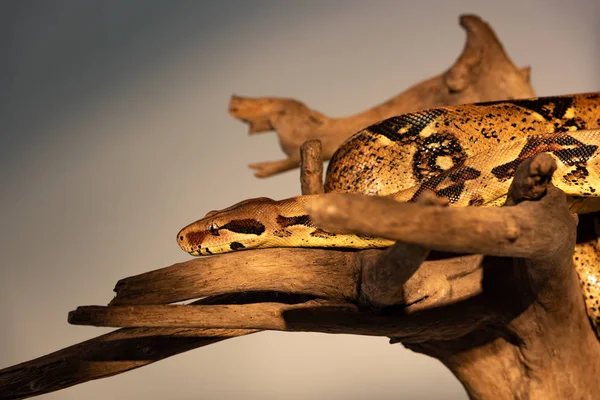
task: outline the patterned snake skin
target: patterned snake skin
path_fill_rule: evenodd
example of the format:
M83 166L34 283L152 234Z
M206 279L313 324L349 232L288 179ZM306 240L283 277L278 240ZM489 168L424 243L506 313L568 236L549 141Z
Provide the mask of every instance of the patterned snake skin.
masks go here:
M559 166L553 176L553 184L570 196L572 211L582 213L600 210L600 130L589 130L600 128L600 92L574 95L481 103L424 110L386 119L358 132L344 142L332 157L326 174L325 191L360 193L390 197L398 201L412 201L424 190L432 190L440 197L447 198L452 206L499 206L503 204L516 169L523 160L543 152L550 154ZM178 233L177 240L182 249L194 256L215 254L245 249L273 247L330 247L353 248L388 247L392 242L378 238L327 232L314 225L302 206L312 196L299 196L279 201L266 198L250 199L219 211L211 211L203 218L185 227ZM600 241L576 245L574 261L585 297L588 314L600 335Z

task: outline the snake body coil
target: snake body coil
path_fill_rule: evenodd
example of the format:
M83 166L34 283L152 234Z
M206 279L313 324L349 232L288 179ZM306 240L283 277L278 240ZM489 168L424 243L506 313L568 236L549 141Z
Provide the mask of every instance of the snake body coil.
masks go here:
M360 193L390 197L399 201L413 201L423 190L432 190L440 197L446 197L453 206L498 206L503 204L516 169L523 160L543 152L549 153L556 161L558 167L553 176L553 184L572 198L572 211L577 212L600 211L600 131L586 131L600 127L600 93L583 94L481 103L424 110L390 118L361 130L344 142L332 157L326 174L325 191ZM247 200L223 210L210 212L203 218L183 228L178 234L178 243L183 250L195 256L208 255L244 249L272 247L328 247L361 248L390 246L392 242L377 238L327 232L314 225L302 207L310 196L299 196L279 201L263 198ZM597 329L600 325L600 254L598 242L577 244L574 261L584 291L589 315Z

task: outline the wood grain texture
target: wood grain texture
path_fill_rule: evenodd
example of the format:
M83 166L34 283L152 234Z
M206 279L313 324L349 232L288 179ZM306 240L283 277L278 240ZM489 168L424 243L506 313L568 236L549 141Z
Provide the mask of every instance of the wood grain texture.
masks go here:
M56 391L88 381L111 376L144 366L171 356L231 338L257 332L255 330L176 328L124 328L74 345L36 359L0 370L0 398L4 400L26 398Z
M536 227L545 217L537 204L525 203L521 207L507 208L458 208L428 209L413 203L400 203L387 198L355 194L331 193L311 200L306 206L307 211L316 224L332 232L362 234L423 246L433 250L466 253L477 253L507 257L550 258L553 252L565 250L562 248L548 249L547 236L538 234ZM555 229L559 232L567 232L575 227L577 220L576 216L569 219L548 220L544 229L550 234ZM563 192L553 189L541 202L551 207L556 206L567 208L567 199ZM359 219L358 215L369 216Z
M109 305L162 304L187 300L211 295L244 291L277 291L289 293L308 294L325 298L343 298L356 297L355 279L359 272L357 267L347 267L353 265L352 252L309 249L265 249L260 251L247 251L220 255L216 257L193 259L167 267L120 280L115 287L116 296Z
M324 193L323 171L322 148L320 140L309 140L302 144L300 149L301 161L301 179L301 192L303 195L320 194Z
M462 53L451 67L443 73L412 86L395 97L360 113L341 118L333 118L310 108L298 100L285 98L232 96L228 109L232 116L248 124L250 135L275 130L282 149L287 157L283 160L259 162L248 164L257 177L266 177L299 167L300 161L300 148L304 142L315 139L322 141L322 158L328 160L343 141L362 128L390 117L422 109L484 101L536 97L529 83L530 68L518 69L509 58L493 30L480 17L473 15L462 15L459 22L466 32L466 42Z

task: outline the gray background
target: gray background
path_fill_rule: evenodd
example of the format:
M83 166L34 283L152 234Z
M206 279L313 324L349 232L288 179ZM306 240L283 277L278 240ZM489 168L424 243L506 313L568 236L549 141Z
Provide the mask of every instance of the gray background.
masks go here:
M533 82L539 96L600 90L600 4L597 0L555 1L277 1L13 1L0 1L0 222L0 368L31 359L108 331L100 328L70 326L66 322L67 312L79 305L108 303L117 279L189 259L175 244L176 230L206 213L249 197L285 198L299 193L297 170L266 180L255 179L246 167L248 162L278 159L282 156L273 135L246 137L246 126L227 116L229 95L294 97L329 115L339 116L361 111L450 66L464 45L464 32L458 25L459 13L478 13L494 27L513 60L520 66L533 65ZM81 385L43 397L49 399L367 399L465 399L464 389L438 361L388 344L386 339L337 335L267 332L192 351L122 375Z

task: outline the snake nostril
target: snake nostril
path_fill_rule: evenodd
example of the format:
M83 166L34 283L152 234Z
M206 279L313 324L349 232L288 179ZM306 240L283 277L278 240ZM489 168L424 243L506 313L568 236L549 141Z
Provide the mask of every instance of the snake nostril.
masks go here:
M183 241L184 237L183 236L179 236L179 240L182 241Z

